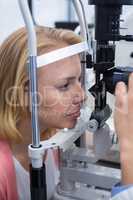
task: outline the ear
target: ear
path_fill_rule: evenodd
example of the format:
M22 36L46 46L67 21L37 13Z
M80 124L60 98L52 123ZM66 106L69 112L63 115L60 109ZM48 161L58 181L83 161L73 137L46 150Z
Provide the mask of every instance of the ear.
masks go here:
M30 86L29 85L29 80L27 80L24 84L24 93L28 93L29 91Z

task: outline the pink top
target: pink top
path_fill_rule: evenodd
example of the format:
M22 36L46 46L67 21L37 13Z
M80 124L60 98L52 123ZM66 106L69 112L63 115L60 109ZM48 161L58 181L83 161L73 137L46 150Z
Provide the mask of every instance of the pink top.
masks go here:
M14 165L13 161L12 154L9 144L5 141L4 140L0 140L0 200L18 200L17 188L16 183L16 177Z

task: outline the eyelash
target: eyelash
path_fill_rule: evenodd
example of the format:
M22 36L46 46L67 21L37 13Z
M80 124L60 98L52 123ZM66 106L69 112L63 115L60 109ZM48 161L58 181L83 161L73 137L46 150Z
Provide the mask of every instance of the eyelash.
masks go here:
M62 86L58 88L62 91L64 91L68 90L69 84L70 83L67 83Z
M70 83L67 83L62 86L58 88L62 91L67 91L69 88ZM79 77L78 81L81 83L81 77Z

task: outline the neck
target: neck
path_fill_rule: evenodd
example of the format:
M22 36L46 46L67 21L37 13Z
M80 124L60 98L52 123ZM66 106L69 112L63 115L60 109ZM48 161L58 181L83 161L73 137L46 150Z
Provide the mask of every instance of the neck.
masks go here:
M18 130L19 130L21 134L23 139L21 143L19 144L13 144L12 147L13 154L16 158L27 171L29 170L29 164L28 149L28 145L32 143L32 133L31 120L28 118L27 118L20 122L18 126ZM55 129L46 129L42 129L41 134L41 140L45 140L52 136L54 133L55 135Z
M13 154L16 158L26 170L29 170L29 166L28 149L28 145L31 144L31 140L32 132L30 120L26 118L27 119L25 119L18 124L18 127L17 127L22 136L22 142L18 144L13 144L12 147Z

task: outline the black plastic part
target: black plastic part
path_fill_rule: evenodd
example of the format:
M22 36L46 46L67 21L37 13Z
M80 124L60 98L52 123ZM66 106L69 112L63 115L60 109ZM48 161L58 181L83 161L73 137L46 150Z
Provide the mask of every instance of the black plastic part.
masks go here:
M115 90L116 84L121 81L125 83L127 86L128 84L129 76L132 72L133 74L133 67L129 67L129 66L127 67L118 67L113 69L109 71L104 74L104 82L106 83L106 87L107 91L111 93L112 94L114 94Z
M47 200L47 191L46 178L46 174L45 165L44 163L42 168L33 168L30 164L30 180L31 196L31 200Z
M133 5L133 0L90 0L88 1L90 5L113 5L111 4L116 5Z
M133 5L133 0L90 0L89 3L93 5L95 5L95 39L98 41L121 41L119 40L133 41L133 37L132 35L122 36L120 34L120 16L122 13L122 6L125 5Z
M122 67L117 67L110 70L103 74L103 82L105 82L106 88L106 89L109 93L114 94L116 85L119 82L124 82L127 86L128 84L129 76L132 72L133 74L133 67L127 66L128 67L124 67L120 66ZM89 90L94 97L96 98L96 85L95 85L89 89ZM100 83L101 85L101 80Z
M87 65L86 68L92 68L93 67L92 56L89 54L87 54L86 57L86 61ZM82 64L82 61L81 62Z
M109 106L108 104L103 108L105 109L100 110L96 110L92 112L90 120L93 119L95 119L98 123L98 128L102 127L102 125L103 127L106 121L111 115L112 111Z
M95 7L95 37L97 41L115 41L119 40L120 30L120 16L122 12L122 6L120 5L105 5L101 6L97 5Z
M119 40L124 40L129 42L133 42L133 35L127 35L123 36L121 36L120 35Z
M57 21L59 22L55 22L55 27L58 28L62 28L66 29L75 30L75 29L79 24L80 23L73 21L74 22L61 21Z

